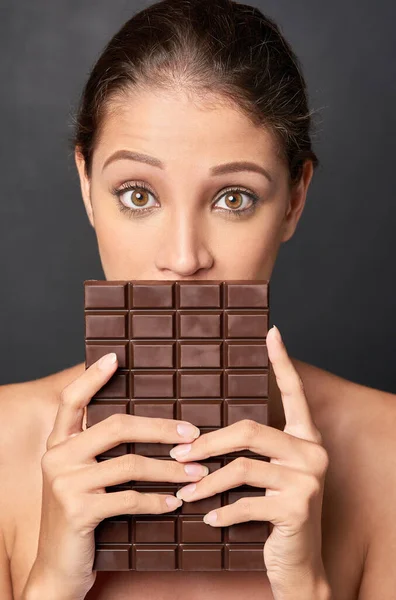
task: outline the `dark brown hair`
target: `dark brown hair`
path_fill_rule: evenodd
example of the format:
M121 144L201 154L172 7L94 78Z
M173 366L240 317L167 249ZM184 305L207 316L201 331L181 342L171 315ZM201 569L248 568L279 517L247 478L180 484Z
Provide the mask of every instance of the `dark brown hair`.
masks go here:
M255 124L267 127L275 136L279 156L288 167L291 185L299 182L305 160L311 160L315 169L320 163L311 146L312 113L308 108L308 96L300 62L274 22L255 7L226 0L164 0L151 5L129 19L107 44L93 68L82 92L77 113L73 118L74 135L70 141L74 152L76 146L84 158L86 176L91 177L93 152L99 140L106 115L117 108L118 103L133 93L147 89L165 91L178 89L186 94L194 102L202 102L209 107L224 102L236 107Z

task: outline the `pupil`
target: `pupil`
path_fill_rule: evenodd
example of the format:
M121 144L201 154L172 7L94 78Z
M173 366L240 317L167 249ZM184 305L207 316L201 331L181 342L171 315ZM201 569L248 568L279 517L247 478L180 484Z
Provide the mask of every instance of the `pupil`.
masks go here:
M136 203L140 205L140 204L144 203L144 194L141 192L135 192L135 199Z
M229 194L226 201L227 201L229 205L238 205L238 207L240 203L237 196L234 194Z

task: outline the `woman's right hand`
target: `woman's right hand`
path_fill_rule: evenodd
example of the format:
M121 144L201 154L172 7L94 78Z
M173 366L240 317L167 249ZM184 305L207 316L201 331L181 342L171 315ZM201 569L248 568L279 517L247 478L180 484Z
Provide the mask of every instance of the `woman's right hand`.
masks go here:
M198 428L188 423L171 419L152 418L121 414L113 415L84 430L83 425L84 410L92 398L114 373L118 362L109 363L110 353L92 365L62 391L58 410L53 429L47 441L47 450L41 460L43 484L41 520L37 555L25 589L39 590L39 595L43 600L50 598L79 600L84 598L95 582L96 573L93 569L95 550L94 529L104 518L125 514L162 514L173 510L183 502L175 497L157 493L141 493L131 490L107 493L104 488L132 480L183 482L198 481L206 474L205 467L195 463L201 472L197 475L187 475L184 468L186 464L171 460L164 460L129 454L98 462L95 457L120 444L132 441L171 444L193 441L200 433ZM182 424L191 430L189 435L181 435L176 427ZM168 497L174 501L172 505L167 504Z

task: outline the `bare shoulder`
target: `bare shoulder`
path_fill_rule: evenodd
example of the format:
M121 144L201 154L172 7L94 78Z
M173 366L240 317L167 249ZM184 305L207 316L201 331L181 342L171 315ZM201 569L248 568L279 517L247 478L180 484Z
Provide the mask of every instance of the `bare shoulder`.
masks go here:
M13 383L0 386L0 411L1 415L0 426L0 470L12 473L19 464L23 464L26 471L26 462L36 463L46 450L46 440L53 426L59 403L59 392L62 386L71 380L79 366L76 366L39 379L17 383Z
M365 476L372 482L373 473L367 473L367 467L377 463L380 455L382 463L391 465L396 447L396 438L394 434L396 423L396 395L356 383L314 366L292 358L293 363L303 382L307 398L315 421L323 436L324 444L334 457L341 458L358 472L360 466L365 472ZM377 464L377 470L382 467Z
M8 467L27 456L33 456L40 448L40 435L48 426L56 411L55 398L50 386L48 386L46 378L20 383L14 383L0 386L0 409L2 417L0 425L0 467L5 459Z
M353 382L332 373L296 359L291 359L303 382L307 398L318 427L331 443L330 434L332 439L340 442L344 439L348 439L348 445L364 441L366 448L372 443L394 443L395 437L393 433L395 424L396 412L396 395Z
M330 580L335 582L348 577L354 569L353 579L359 582L355 597L364 600L376 597L385 600L393 598L396 587L396 572L394 568L396 553L396 395L352 382L326 371L300 361L292 359L302 381L317 426L321 432L330 460L326 481L323 514L324 558ZM340 553L345 544L348 559L336 567L330 556L336 552Z
M27 490L31 490L31 483L39 480L40 473L39 469L41 457L46 448L45 430L49 428L51 416L53 413L49 390L46 384L38 380L32 382L14 383L0 386L0 411L2 417L0 423L0 477L2 483L0 487L0 527L4 541L5 550L9 559L13 554L16 539L15 514L15 508L20 504L22 495L25 499Z
M58 407L60 390L79 375L84 369L83 363L74 366L41 378L19 383L13 383L0 386L0 409L2 417L0 424L0 467L5 456L7 459L7 465L10 465L10 461L17 461L20 457L32 456L45 450L45 443L54 422Z
M55 421L59 403L59 392L62 387L76 377L82 366L78 365L39 379L18 383L13 383L0 386L0 476L1 480L0 493L0 528L3 534L8 557L12 555L15 539L15 515L17 510L22 509L27 496L32 500L32 490L36 491L41 480L41 459L46 450L46 442Z

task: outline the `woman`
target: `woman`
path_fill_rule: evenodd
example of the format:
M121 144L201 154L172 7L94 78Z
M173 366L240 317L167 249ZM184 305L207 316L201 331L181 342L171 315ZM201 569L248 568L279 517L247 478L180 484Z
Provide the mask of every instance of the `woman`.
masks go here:
M94 394L109 380L117 366L111 354L85 371L84 363L42 379L1 387L1 493L0 596L3 600L149 599L239 598L245 591L252 600L393 599L396 579L394 568L396 495L391 473L394 452L395 396L359 385L289 357L275 327L266 338L280 419L285 416L285 431L246 420L207 434L176 427L182 422L129 416L123 420L106 420L86 430L85 408ZM104 272L108 280L134 279L183 280L270 279L280 244L292 238L304 207L307 193L318 160L311 147L307 94L299 62L274 22L254 8L225 0L164 0L135 15L109 42L96 64L85 87L77 117L73 145L85 209L96 234ZM127 462L121 457L97 464L95 455L128 440L191 445L189 455L173 456L167 475L169 481L197 483L193 496L185 490L177 495L192 501L243 483L267 488L266 495L248 503L241 501L218 510L214 527L255 519L270 521L274 527L263 549L266 572L92 572L94 549L93 529L103 518L116 514L167 513L181 500L155 495L105 493L105 487L130 480L163 481L163 463L146 457ZM207 476L198 470L201 459L232 451L241 446L271 458L271 462L249 460L237 461ZM197 466L190 475L183 469L186 464Z

